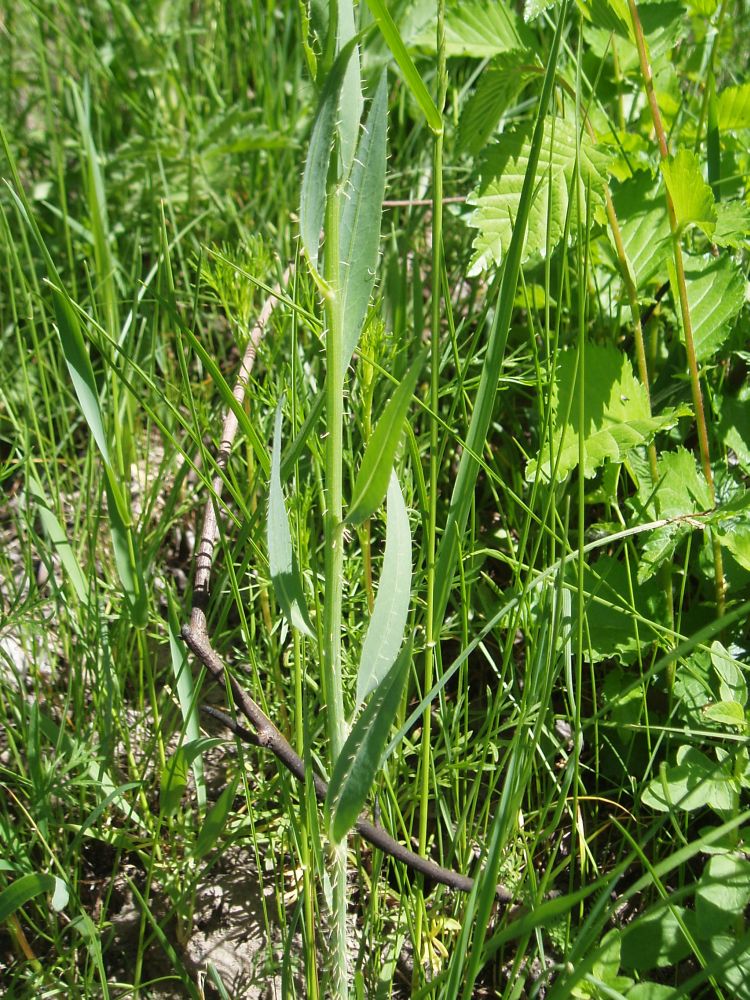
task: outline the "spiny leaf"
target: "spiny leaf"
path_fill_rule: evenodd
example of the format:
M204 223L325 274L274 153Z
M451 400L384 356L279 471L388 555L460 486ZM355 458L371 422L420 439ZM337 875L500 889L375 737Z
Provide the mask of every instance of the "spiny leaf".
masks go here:
M695 351L698 362L706 361L714 357L730 334L733 323L744 304L746 282L742 272L726 253L718 258L708 254L703 256L685 255L685 275L689 308L692 323ZM673 292L676 291L673 266L669 266Z
M501 117L512 102L529 81L540 76L541 67L537 65L533 50L513 49L496 57L483 72L476 90L466 103L460 117L458 139L459 148L478 155L496 129Z
M267 526L269 569L276 599L289 623L309 637L313 635L296 558L293 551L290 528L280 479L281 449L282 398L279 402L276 410L272 451Z
M580 204L585 219L587 191L594 204L603 203L610 154L594 145L585 132L580 135L580 199L574 196L578 144L575 124L550 115L546 120L529 217L523 261L533 254L553 250L562 236L569 207L574 216L570 224L570 232L576 231L576 213ZM502 137L489 150L480 167L482 178L479 187L468 197L468 203L477 207L469 222L480 231L474 241L475 255L471 265L474 273L494 263L500 263L508 249L516 220L531 147L532 127L524 126Z
M683 148L670 160L662 162L661 167L665 182L673 203L678 228L682 230L692 225L696 225L710 238L715 227L716 217L713 192L704 179L699 161L693 152Z
M393 665L402 642L408 614L411 589L412 567L411 538L407 510L395 473L392 471L388 491L385 554L373 612L363 644L358 672L356 700L358 705L378 686Z
M420 354L414 361L386 406L367 445L354 486L351 504L346 519L347 523L356 526L369 517L377 510L386 493L396 452L401 436L404 422L425 356Z
M329 785L325 806L331 836L334 842L341 841L355 823L369 793L378 771L390 728L396 716L411 660L412 644L408 641L388 673L377 688L350 733L335 764Z
M340 140L340 154L342 165L342 176L346 178L351 168L357 143L363 106L359 52L356 45L346 67L340 91L338 122L338 129ZM351 0L338 0L338 49L343 49L356 35L353 4Z
M658 416L651 416L647 392L634 375L630 360L613 346L586 344L585 351L583 386L577 385L577 352L571 349L561 350L559 354L552 399L554 418L551 454L549 444L544 445L542 454L528 463L525 477L531 481L538 473L549 479L553 469L557 480L561 481L579 464L579 433L584 432L584 475L591 478L605 461L621 462L632 448L647 443L658 431L674 426L682 412L670 409ZM579 422L578 393L584 393L583 429Z
M339 104L339 95L349 61L356 47L356 39L352 38L340 51L325 81L311 135L302 181L300 207L300 233L304 250L313 269L317 271L320 236L324 218L329 164L334 141Z
M460 0L449 5L446 12L445 25L446 55L451 56L468 56L478 58L487 58L512 49L531 47L533 39L529 31L509 6L501 0L490 5L479 0ZM412 42L433 52L436 46L436 34L434 18Z
M374 283L379 254L381 211L385 186L387 106L387 76L382 72L354 158L340 222L340 280L343 321L343 347L344 365L348 364L357 345Z

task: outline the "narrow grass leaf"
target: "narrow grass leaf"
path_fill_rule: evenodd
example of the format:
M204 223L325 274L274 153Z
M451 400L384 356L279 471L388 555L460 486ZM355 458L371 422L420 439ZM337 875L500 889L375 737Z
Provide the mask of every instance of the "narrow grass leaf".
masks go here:
M186 647L180 639L180 626L177 607L172 587L167 586L170 657L186 740L191 743L200 739L197 706L197 694L194 686L192 673ZM207 797L202 755L198 754L192 762L192 767L196 790L196 798L201 809L205 809Z
M394 663L401 645L408 615L412 575L411 538L407 510L396 475L392 471L387 497L387 515L385 549L382 570L373 612L363 644L358 672L356 700L359 705L379 685Z
M324 218L329 164L334 141L339 104L339 96L349 60L356 47L356 41L353 37L340 51L326 79L322 92L311 135L302 181L300 207L300 233L304 250L313 269L317 271L320 236Z
M366 448L354 486L352 499L346 522L355 526L360 524L377 510L388 490L392 467L406 416L424 360L424 355L420 354L410 367L399 385L386 405Z
M343 322L343 365L348 365L359 339L374 284L378 260L381 228L381 210L385 187L387 111L387 77L385 71L381 76L368 114L353 163L340 221L340 282Z
M429 640L439 634L447 606L461 538L472 501L479 468L479 457L483 452L490 423L510 326L516 287L524 249L526 230L535 189L537 170L543 145L545 121L553 89L563 27L567 11L567 0L564 0L549 57L541 94L514 226L502 272L496 310L471 420L452 493L449 513L437 556L434 603L434 631Z
M267 528L269 567L274 592L282 611L290 624L309 637L313 635L303 591L302 582L293 548L287 512L282 491L280 471L281 465L281 447L282 397L276 411L272 451Z
M435 132L442 132L442 118L409 54L398 30L383 0L367 0L367 4L385 41L403 74L405 82L422 111L431 129Z
M88 601L88 588L85 577L69 539L51 507L43 488L32 467L28 467L27 482L29 492L33 498L44 532L53 548L58 555L64 570L69 579L79 601L85 605Z
M239 783L240 777L236 777L222 792L218 799L207 813L196 840L195 853L198 858L203 858L213 849L226 825L229 816Z
M44 893L53 893L52 906L57 911L63 909L68 900L68 892L62 880L50 874L42 873L29 873L16 879L0 893L0 925L27 903L35 897Z
M222 744L223 740L216 738L200 738L181 746L168 758L162 771L160 786L160 810L164 816L174 815L177 811L187 787L188 775L188 770L197 757L205 751L211 748Z
M353 728L335 764L329 786L325 805L331 836L334 842L340 842L354 825L370 791L380 766L389 731L397 713L411 660L412 644L407 642L389 672L378 687Z

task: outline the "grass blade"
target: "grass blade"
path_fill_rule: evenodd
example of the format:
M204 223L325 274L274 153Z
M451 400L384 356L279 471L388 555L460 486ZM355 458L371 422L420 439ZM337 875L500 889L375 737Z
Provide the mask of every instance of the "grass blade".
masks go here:
M375 779L389 732L398 709L411 660L412 647L410 642L405 645L393 666L376 690L367 706L357 721L343 747L334 767L325 804L332 840L340 842L354 825Z
M61 879L50 874L42 873L29 873L16 879L0 893L0 925L19 909L32 899L43 893L53 893L52 907L59 912L67 904L68 893Z
M385 551L381 576L372 616L362 648L357 680L357 704L361 703L383 680L395 660L402 642L408 615L412 575L411 538L407 511L396 475L392 472L388 489Z
M346 518L347 523L355 526L360 524L376 511L387 491L396 452L401 436L405 419L424 360L422 353L413 363L386 405L366 448L355 483L350 509Z
M267 524L269 564L271 579L277 600L289 623L309 637L313 636L297 562L293 550L289 523L281 485L281 429L283 396L276 409L269 490L269 502Z

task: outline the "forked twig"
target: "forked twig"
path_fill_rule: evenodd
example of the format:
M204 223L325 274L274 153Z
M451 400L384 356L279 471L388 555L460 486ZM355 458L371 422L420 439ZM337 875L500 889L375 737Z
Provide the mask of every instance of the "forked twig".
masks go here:
M223 477L238 428L238 420L233 410L229 408L223 423L221 440L216 462L217 472L212 481L212 490L204 509L203 523L197 554L190 621L182 629L181 635L186 644L218 684L225 688L228 682L237 710L252 724L253 730L247 729L225 714L213 708L207 710L240 738L269 751L304 785L307 776L304 762L279 730L227 669L222 659L213 648L208 631L205 611L210 591L210 579L218 528L218 506L223 489ZM442 866L413 852L391 837L383 828L372 823L361 815L354 827L362 838L410 868L437 882L459 891L470 892L474 884L473 878ZM277 297L271 297L265 304L251 333L233 392L235 400L242 407L258 347L277 301ZM322 801L326 798L327 784L318 774L312 774L316 797ZM499 901L506 903L512 900L510 892L503 886L497 886L496 895ZM286 285L292 269L286 269L280 284Z

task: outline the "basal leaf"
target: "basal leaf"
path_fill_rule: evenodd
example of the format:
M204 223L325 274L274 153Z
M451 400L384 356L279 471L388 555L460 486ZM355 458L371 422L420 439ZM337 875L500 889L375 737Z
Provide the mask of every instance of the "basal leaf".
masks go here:
M704 179L700 164L695 154L690 150L683 148L677 152L676 156L662 163L661 167L665 182L673 203L678 228L682 230L692 225L696 225L710 238L715 228L716 216L713 191Z
M663 765L662 772L649 783L642 796L643 804L657 811L681 810L687 812L708 806L721 812L734 808L736 796L731 774L726 765L711 759L695 747L683 746L677 751L677 763L673 766Z
M476 156L483 150L487 142L496 129L501 117L520 92L530 80L540 77L541 69L532 50L514 49L497 56L486 68L482 74L476 89L463 108L459 122L458 141L459 148Z
M280 476L281 452L281 427L283 398L276 409L272 451L267 528L269 568L275 595L281 609L290 624L309 636L313 635L303 591L302 582L293 549L288 517L283 495Z
M527 463L526 478L531 481L538 473L548 479L553 469L558 480L563 480L579 463L579 422L578 393L583 391L584 405L583 420L585 476L590 478L605 461L620 462L632 448L648 442L658 431L674 426L681 413L671 409L658 416L651 416L647 392L634 376L631 363L626 355L612 346L587 344L585 348L584 386L576 386L577 352L569 348L559 352L552 402L554 417L551 462L549 446L545 446L543 454Z
M750 83L745 83L740 85L727 87L718 95L718 123L721 131L733 130L737 131L750 128Z
M639 171L636 175L615 186L612 196L621 232L624 249L636 280L637 289L642 289L662 271L662 266L672 253L671 233L663 195L655 184L651 175L644 171Z
M647 913L623 929L621 941L621 962L624 969L644 971L657 967L667 967L675 965L690 953L690 946L674 911L678 913L683 922L689 912L679 907L668 908L661 905L659 908Z
M448 56L468 56L476 58L487 58L513 49L530 47L533 42L530 32L508 4L502 0L489 5L478 0L459 0L448 5L445 21L446 51ZM431 20L413 41L415 45L434 51L436 46L435 20Z
M577 224L575 216L579 204L585 219L588 191L594 204L603 203L610 154L593 144L585 131L580 135L580 198L576 198L574 189L577 151L576 126L564 119L550 116L546 120L530 211L523 259L554 249L562 236L569 207L573 215L569 232L575 232ZM477 272L493 263L499 263L509 248L528 162L532 130L530 126L523 126L503 136L489 150L480 166L481 180L479 186L468 198L468 203L476 207L469 223L479 231L475 239L472 271Z
M317 272L320 237L324 217L329 164L334 142L339 105L339 96L349 61L356 47L356 41L353 37L340 51L325 81L312 130L302 179L300 207L300 234L304 250L313 269Z
M685 256L685 278L697 362L707 361L715 356L729 335L734 321L744 304L746 282L742 272L727 254L723 254L717 258L709 254L702 256ZM669 269L674 293L675 289L673 268Z
M402 643L408 615L411 590L412 566L411 537L407 511L396 475L392 472L388 489L385 551L379 584L372 615L363 644L358 672L356 700L359 705L380 683L393 665Z
M402 435L404 422L425 357L421 354L412 364L401 382L386 405L366 448L355 483L349 511L346 518L347 524L358 525L372 515L380 505L386 493L397 448Z
M745 858L730 854L716 854L708 860L698 883L695 894L695 909L698 929L702 937L708 939L732 926L736 922L738 915L743 913L750 900L750 863Z
M409 641L404 647L389 672L376 689L347 739L335 764L329 785L325 806L331 836L335 843L341 841L354 825L365 802L377 774L389 732L397 713L411 660L412 647Z
M385 71L380 78L357 149L342 209L340 225L340 280L343 320L343 344L344 364L348 365L358 342L375 279L378 260L381 228L381 210L385 186L387 105L387 79Z

